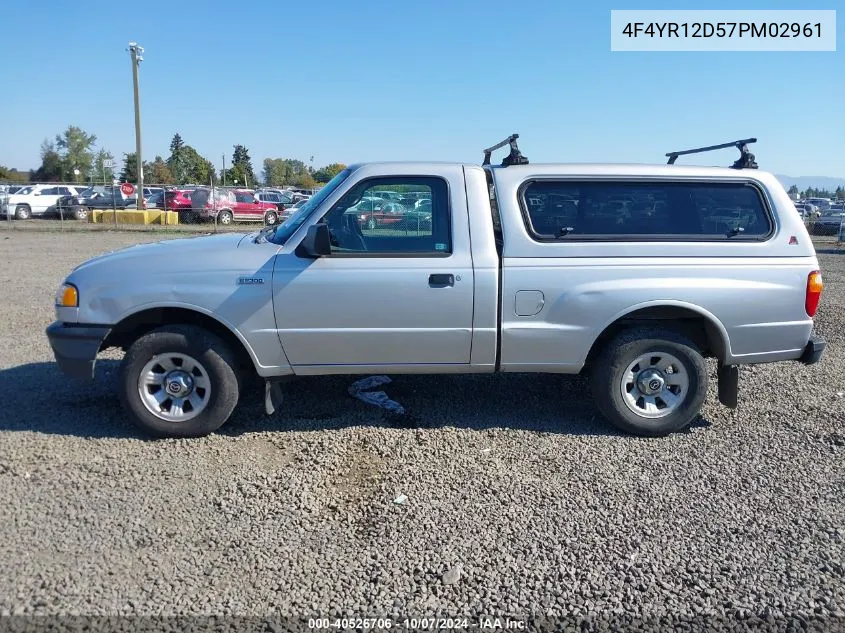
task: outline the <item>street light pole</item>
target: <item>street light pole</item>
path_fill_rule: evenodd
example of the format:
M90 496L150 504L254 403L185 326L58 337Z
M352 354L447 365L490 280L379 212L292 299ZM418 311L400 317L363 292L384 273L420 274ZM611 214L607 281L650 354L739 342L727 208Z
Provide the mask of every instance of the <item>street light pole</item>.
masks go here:
M225 187L225 154L226 153L222 154L222 173L221 171L222 186Z
M134 97L135 127L136 143L137 184L136 195L136 209L145 209L145 202L143 194L144 180L142 150L139 94L138 67L143 58L144 49L135 42L129 42L129 49L132 62Z

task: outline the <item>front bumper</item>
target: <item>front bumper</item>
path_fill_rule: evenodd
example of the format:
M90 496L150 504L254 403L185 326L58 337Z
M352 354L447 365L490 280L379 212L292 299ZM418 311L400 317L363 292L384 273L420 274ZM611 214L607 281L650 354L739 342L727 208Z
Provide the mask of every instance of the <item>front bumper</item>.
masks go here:
M816 363L820 360L826 346L826 342L822 337L815 335L811 335L810 339L807 344L799 360L801 362L808 365Z
M96 357L104 340L110 332L110 327L101 325L67 324L56 320L45 330L58 365L62 372L70 378L93 380Z

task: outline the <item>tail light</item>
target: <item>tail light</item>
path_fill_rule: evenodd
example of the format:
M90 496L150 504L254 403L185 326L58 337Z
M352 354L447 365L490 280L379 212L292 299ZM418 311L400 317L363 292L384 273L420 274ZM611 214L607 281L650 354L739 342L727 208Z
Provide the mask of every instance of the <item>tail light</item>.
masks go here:
M823 288L822 276L820 271L813 271L808 276L806 290L805 309L808 316L813 317L817 310Z

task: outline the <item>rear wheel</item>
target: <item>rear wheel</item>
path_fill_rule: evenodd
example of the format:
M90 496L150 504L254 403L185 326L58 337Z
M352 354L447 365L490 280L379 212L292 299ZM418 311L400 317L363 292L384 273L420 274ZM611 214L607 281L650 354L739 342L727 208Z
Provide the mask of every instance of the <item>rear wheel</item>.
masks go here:
M592 372L592 387L597 407L603 416L618 428L637 435L660 436L685 428L697 417L704 403L707 393L708 375L704 359L693 342L674 330L659 328L634 328L623 332L607 345L594 361Z
M73 208L73 215L76 220L82 221L87 220L88 216L88 209L83 206L78 206Z
M223 225L228 225L232 224L233 220L233 216L232 211L224 210L219 213L218 218L218 222Z
M239 396L239 380L236 372L237 360L232 350L222 339L200 327L184 325L159 328L141 337L130 347L120 366L120 398L126 410L138 425L152 434L163 437L195 437L209 434L225 423L236 406Z
M278 221L278 216L276 212L272 211L267 211L264 217L264 221L265 225L275 225Z
M16 207L15 218L19 220L25 220L31 218L31 210L29 206L25 204L21 204Z

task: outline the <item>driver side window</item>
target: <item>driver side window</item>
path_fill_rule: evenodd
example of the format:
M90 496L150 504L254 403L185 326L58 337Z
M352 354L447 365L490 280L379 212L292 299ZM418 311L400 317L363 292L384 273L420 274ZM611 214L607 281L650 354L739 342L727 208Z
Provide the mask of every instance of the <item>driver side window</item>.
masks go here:
M329 227L333 255L348 256L376 255L380 256L447 255L451 253L451 219L447 182L441 178L409 176L369 179L360 183L335 204L323 219Z

